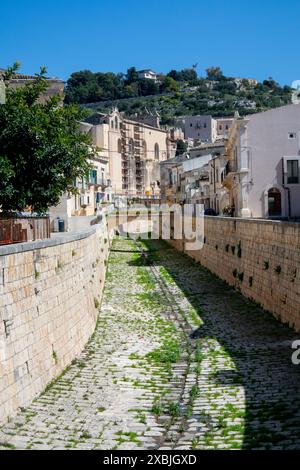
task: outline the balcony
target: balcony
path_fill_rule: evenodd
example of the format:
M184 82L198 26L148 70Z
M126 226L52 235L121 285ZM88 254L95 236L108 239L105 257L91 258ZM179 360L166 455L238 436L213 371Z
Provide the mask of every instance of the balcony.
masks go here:
M100 187L100 188L104 189L111 186L111 181L109 179L103 178L97 178L99 179L89 182L89 187L94 186L96 189Z

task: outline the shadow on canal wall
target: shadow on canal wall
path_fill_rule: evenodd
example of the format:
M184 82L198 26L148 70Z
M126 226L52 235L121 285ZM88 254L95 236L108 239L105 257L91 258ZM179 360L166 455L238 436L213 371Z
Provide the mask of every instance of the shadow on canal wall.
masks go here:
M204 243L202 249L187 251L184 247L184 237L180 240L169 240L170 244L175 248L185 252L212 272L232 286L239 290L244 296L256 302L283 322L300 331L300 273L299 269L300 257L300 224L260 219L247 219L216 217L204 217L204 234L196 237Z

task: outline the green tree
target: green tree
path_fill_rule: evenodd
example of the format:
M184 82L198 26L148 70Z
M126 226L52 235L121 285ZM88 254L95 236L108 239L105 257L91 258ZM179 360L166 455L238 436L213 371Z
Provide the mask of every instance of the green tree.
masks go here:
M223 77L223 73L220 67L210 67L206 69L207 79L210 80L219 80Z
M180 71L172 70L166 75L171 78L172 78L176 81L189 82L193 82L197 80L197 72L193 69L184 69Z
M176 92L175 93L179 91L179 87L177 82L171 77L169 76L167 76L163 78L161 86L161 91L174 92Z
M140 97L141 96L145 96L154 95L159 93L159 85L152 80L150 79L140 79L138 84Z
M182 81L193 82L197 80L197 73L194 69L188 68L187 69L183 69L181 72L181 79Z
M90 169L88 161L90 139L79 131L79 125L78 121L85 116L74 106L60 107L58 97L52 97L45 103L40 103L39 98L47 89L47 81L44 76L45 69L30 83L21 88L13 89L8 86L10 77L17 68L16 66L5 78L6 84L6 104L0 106L0 206L3 212L14 211L22 211L28 208L39 213L46 212L50 206L58 204L62 194L67 191L72 193L76 192L74 185L75 178L86 177Z
M182 140L178 140L177 142L176 155L177 156L181 155L187 151L187 144L186 142Z
M139 77L138 78L138 73L135 67L131 67L127 70L126 79L126 83L129 85L134 82L138 81Z
M98 101L100 100L103 94L103 90L102 89L97 81L97 77L91 71L87 70L76 72L71 75L67 82L66 91L65 101L67 104L72 103L78 103L76 104Z

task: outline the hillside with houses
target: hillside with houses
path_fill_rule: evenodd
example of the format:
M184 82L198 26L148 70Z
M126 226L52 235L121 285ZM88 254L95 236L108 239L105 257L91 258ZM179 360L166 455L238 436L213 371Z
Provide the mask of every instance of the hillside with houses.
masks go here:
M81 104L94 111L106 112L110 108L115 107L129 115L139 114L145 107L160 114L162 124L174 125L177 117L187 115L208 114L214 117L231 116L236 112L243 116L285 105L291 102L292 89L288 86L280 86L271 76L262 82L258 82L255 78L227 77L219 67L210 67L199 77L195 68L185 69L180 71L172 70L166 74L158 73L150 69L138 71L134 67L130 67L125 74L103 73L96 73L86 70L73 73L67 82L66 89L66 103L74 103Z

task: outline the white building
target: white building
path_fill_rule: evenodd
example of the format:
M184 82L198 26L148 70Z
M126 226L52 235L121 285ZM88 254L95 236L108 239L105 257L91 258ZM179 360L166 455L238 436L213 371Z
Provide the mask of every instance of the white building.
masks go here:
M144 69L146 70L141 70L137 72L140 79L148 79L152 80L157 81L157 73L150 69Z
M230 203L235 209L235 215L243 217L286 218L300 217L300 104L292 104L249 116L244 119L236 119L232 127L226 147L226 153L228 160L225 177L223 183L229 193Z
M196 148L191 149L186 153L182 155L160 163L161 173L161 197L163 202L196 203L203 204L205 209L212 208L219 209L219 202L222 198L222 193L226 192L221 183L221 172L215 169L215 160L223 156L225 148L224 142L220 142L213 144L203 144ZM213 188L216 191L217 197L212 193ZM218 184L215 184L214 177L218 180ZM213 165L214 171L211 170Z

